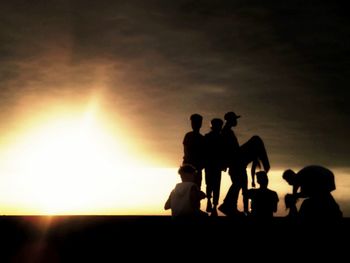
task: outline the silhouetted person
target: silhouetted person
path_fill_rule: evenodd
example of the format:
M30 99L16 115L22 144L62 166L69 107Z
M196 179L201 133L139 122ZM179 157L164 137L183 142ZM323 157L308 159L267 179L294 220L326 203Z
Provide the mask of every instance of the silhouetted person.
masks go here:
M316 222L321 221L334 221L342 218L342 213L338 205L332 196L331 192L336 189L334 175L330 170L324 167L316 165L310 165L302 169L296 173L288 168L283 174L283 178L291 185L293 185L293 196L296 201L298 197L306 198L302 203L298 212L298 217L304 221Z
M305 167L296 173L292 169L285 170L282 176L284 180L286 180L288 184L293 186L293 194L299 197L306 197L311 195L315 193L326 192L330 192L336 189L334 175L330 170L324 167L317 165L311 165Z
M211 131L204 136L205 142L205 174L207 202L207 206L206 211L211 212L211 216L217 216L217 206L219 201L220 191L221 177L221 173L224 167L223 158L223 141L221 131L223 125L223 121L219 118L215 118L211 120ZM212 202L210 201L212 197Z
M186 133L183 142L184 155L183 158L183 164L190 164L194 166L197 170L197 174L195 179L195 183L201 188L202 176L202 170L204 166L204 136L200 132L202 125L203 117L199 114L193 114L190 116L192 131Z
M270 170L270 165L265 146L262 140L259 136L255 135L250 138L247 142L240 146L241 154L241 158L243 162L243 165L246 169L250 162L251 163L252 163L251 167L251 171L252 187L255 187L255 178L256 170L257 168L261 170L263 170L267 172Z
M227 112L224 117L226 121L222 131L225 148L225 165L229 168L228 172L230 176L232 183L222 205L220 205L218 209L226 215L241 215L241 212L237 208L237 203L240 190L242 190L243 200L244 212L248 214L248 200L246 195L248 183L248 181L246 169L249 163L252 163L252 175L255 174L255 170L259 163L261 162L266 172L268 172L270 168L269 162L263 142L260 137L254 136L240 147L237 139L232 129L237 125L237 119L241 117L232 112Z
M268 189L268 177L266 171L260 171L256 173L257 181L260 186L258 189L249 189L247 193L247 197L251 200L251 215L257 218L262 219L267 219L272 218L274 213L277 212L277 206L279 199L277 194L275 191Z
M195 181L196 174L197 172L195 167L189 164L184 164L179 168L178 172L180 175L182 182L177 184L170 194L168 199L165 204L164 209L166 210L171 209L172 217L194 217L207 216L207 214L200 210L200 200L206 197L205 193L201 191Z

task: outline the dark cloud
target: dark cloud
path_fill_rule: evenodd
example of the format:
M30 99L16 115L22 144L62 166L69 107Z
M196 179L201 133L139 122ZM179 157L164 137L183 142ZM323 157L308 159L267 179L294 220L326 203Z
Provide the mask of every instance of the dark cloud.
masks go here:
M294 1L277 3L273 1L182 1L64 1L12 1L3 5L0 14L0 70L2 119L14 122L18 121L14 110L20 101L31 98L34 104L43 97L54 97L57 101L68 100L73 101L90 94L98 83L108 95L105 102L112 115L116 112L123 114L136 123L135 137L144 142L155 155L159 154L172 165L178 165L182 152L182 136L189 129L188 116L194 112L203 113L206 126L212 117L222 116L227 110L234 110L243 116L237 129L241 143L253 134L259 134L264 138L271 155L272 164L279 167L305 164L313 162L331 164L335 166L349 166L350 153L347 144L347 135L350 131L348 102L349 98L349 67L348 63L349 21L342 6L336 2L329 3Z

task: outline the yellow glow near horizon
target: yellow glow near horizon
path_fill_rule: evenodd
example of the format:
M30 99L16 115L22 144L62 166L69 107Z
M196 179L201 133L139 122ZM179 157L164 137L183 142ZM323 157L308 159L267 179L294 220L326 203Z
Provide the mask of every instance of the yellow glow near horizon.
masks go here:
M137 160L138 156L131 156L126 144L126 138L118 138L108 130L104 124L98 120L95 111L91 110L81 116L58 118L29 131L25 135L20 137L16 143L10 146L10 150L1 156L0 168L3 175L1 179L0 209L9 208L12 214L80 214L109 213L127 213L133 209L134 200L138 197L140 189L140 183L147 186L147 177L139 176L141 167L141 160Z

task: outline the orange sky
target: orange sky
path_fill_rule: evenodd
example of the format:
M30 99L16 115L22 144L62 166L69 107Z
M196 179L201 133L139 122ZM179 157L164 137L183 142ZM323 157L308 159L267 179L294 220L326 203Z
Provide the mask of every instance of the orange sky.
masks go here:
M241 144L256 133L263 138L269 155L273 172L291 168L298 170L309 164L319 164L332 168L339 177L336 194L347 212L348 206L350 156L348 137L350 132L348 51L349 29L348 17L339 3L305 3L301 5L289 0L270 5L251 0L247 3L231 1L176 1L172 2L150 1L52 1L49 6L45 1L26 2L14 0L3 4L0 13L0 175L0 203L3 213L38 211L50 212L75 211L92 211L88 204L95 201L101 205L93 211L125 211L122 204L127 198L129 211L164 213L159 207L177 178L176 172L164 179L149 180L148 172L134 171L146 167L176 169L182 160L182 138L190 128L188 117L196 112L204 116L202 134L208 133L210 120L215 117L223 118L224 112L233 111L242 116L235 131ZM67 196L74 196L78 193L85 197L66 207L60 198L63 188ZM140 194L134 197L130 189L122 185L136 186ZM284 192L283 186L276 182L275 189ZM140 208L141 199L151 201ZM123 193L119 198L116 189Z

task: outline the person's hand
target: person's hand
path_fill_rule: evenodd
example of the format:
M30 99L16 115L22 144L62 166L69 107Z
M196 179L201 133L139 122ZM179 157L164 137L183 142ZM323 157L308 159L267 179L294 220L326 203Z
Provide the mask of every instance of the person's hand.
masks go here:
M207 197L205 193L202 191L201 192L200 190L199 195L200 200L201 200Z
M227 170L227 167L226 166L222 166L221 170L224 172L228 171Z

